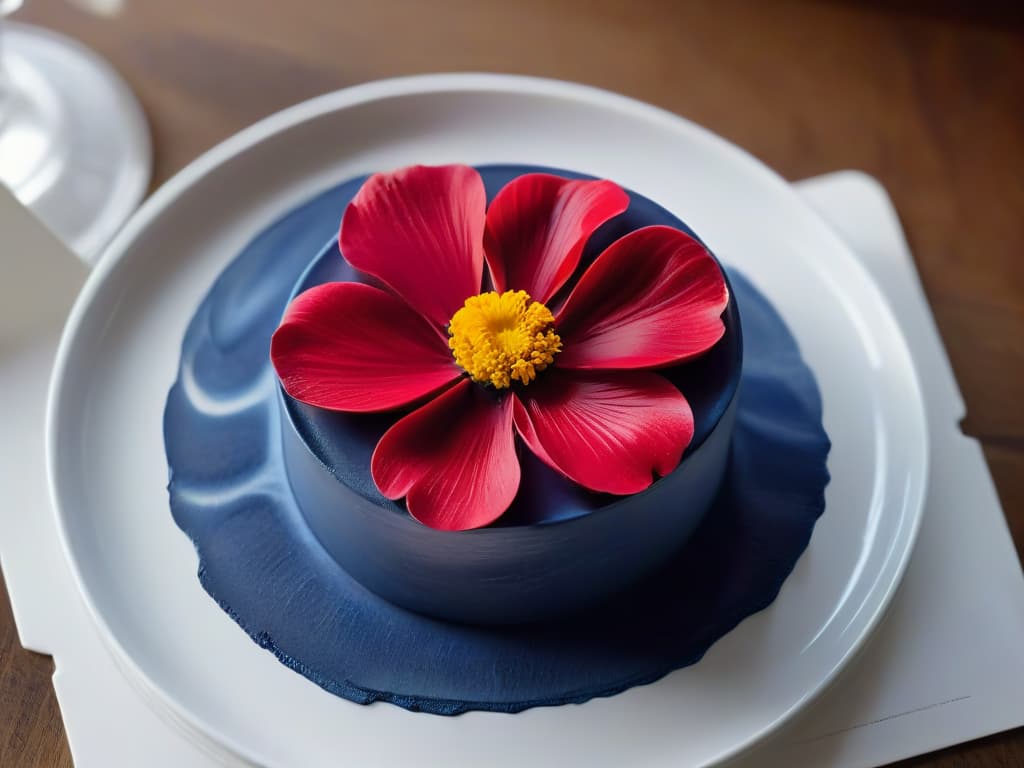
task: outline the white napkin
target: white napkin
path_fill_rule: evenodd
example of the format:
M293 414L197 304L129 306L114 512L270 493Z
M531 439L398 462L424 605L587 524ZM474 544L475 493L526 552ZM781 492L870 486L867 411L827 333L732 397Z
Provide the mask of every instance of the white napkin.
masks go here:
M738 765L761 768L804 766L859 768L884 764L1024 724L1024 578L980 445L960 432L964 406L895 212L881 184L865 174L846 172L798 184L808 201L832 224L864 262L887 297L909 343L921 381L928 414L931 462L924 518L908 571L886 618L865 649L823 696L768 744L762 745Z

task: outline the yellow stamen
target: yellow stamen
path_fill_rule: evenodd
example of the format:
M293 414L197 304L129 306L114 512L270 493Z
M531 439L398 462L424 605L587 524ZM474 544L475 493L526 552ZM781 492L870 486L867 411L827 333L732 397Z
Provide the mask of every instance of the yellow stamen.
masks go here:
M532 301L527 292L521 291L489 292L468 298L463 307L454 314L449 325L449 344L456 362L477 382L490 384L499 389L509 387L513 379L527 385L554 360L554 356L561 350L561 340L552 328L554 316L543 303Z

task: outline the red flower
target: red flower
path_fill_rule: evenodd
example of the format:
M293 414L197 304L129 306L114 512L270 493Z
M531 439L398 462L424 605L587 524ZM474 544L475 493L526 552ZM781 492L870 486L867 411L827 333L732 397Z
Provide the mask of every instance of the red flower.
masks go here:
M377 279L383 288L357 283L326 283L304 292L290 305L272 340L271 359L287 393L301 402L337 411L373 412L418 406L383 434L371 459L371 473L382 494L394 500L405 496L410 515L430 527L451 530L477 528L495 521L512 503L521 481L515 434L541 459L570 480L594 491L625 495L641 491L676 467L693 434L693 416L684 395L654 370L703 354L721 338L728 291L718 265L697 240L671 227L649 226L625 235L597 257L554 313L546 306L576 271L587 239L599 226L628 208L628 195L613 182L569 180L548 174L523 174L503 188L487 209L483 180L470 166L416 167L370 177L347 208L340 229L340 250L353 267Z

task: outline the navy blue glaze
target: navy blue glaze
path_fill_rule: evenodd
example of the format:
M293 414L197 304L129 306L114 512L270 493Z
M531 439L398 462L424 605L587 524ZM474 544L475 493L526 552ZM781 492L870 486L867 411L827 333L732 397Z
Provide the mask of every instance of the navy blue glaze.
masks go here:
M258 236L224 271L196 312L184 339L180 372L168 396L164 427L170 474L170 502L175 521L197 546L200 583L255 641L291 668L333 693L363 704L383 700L410 709L450 715L472 710L515 712L534 706L576 703L648 682L698 660L711 644L745 617L769 605L805 547L824 505L829 441L822 427L818 389L790 334L770 304L742 276L730 273L744 324L743 378L727 475L709 513L688 544L658 572L599 608L563 621L498 628L447 623L404 610L366 590L340 568L314 537L294 502L283 467L282 433L276 383L267 360L268 343L290 292L314 252L336 230L344 184L297 208Z
M370 457L379 438L403 413L364 415L332 412L297 402L282 391L285 457L295 496L315 536L350 574L380 596L413 610L466 623L515 623L540 620L587 607L657 568L686 541L706 512L724 472L733 421L733 403L740 376L742 348L736 302L731 301L723 316L726 327L724 338L697 362L662 371L685 393L694 411L695 435L680 467L642 493L624 497L592 493L572 483L521 449L522 490L499 523L486 529L459 533L433 531L412 519L401 504L383 498L369 474ZM628 210L599 229L588 243L577 276L614 240L640 227L659 224L692 231L668 211L632 191ZM322 283L364 279L341 256L333 235L296 285L293 296ZM580 177L567 171L524 166L490 166L481 169L489 200L511 179L528 171L549 170L563 176ZM562 293L566 295L576 280L571 280Z

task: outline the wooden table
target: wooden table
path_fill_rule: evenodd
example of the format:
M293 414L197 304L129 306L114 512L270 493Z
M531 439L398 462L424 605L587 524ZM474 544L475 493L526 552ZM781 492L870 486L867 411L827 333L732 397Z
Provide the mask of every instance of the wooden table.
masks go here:
M118 6L109 0L32 0L15 17L70 34L110 59L134 88L149 116L155 145L154 187L210 146L269 113L320 93L376 78L431 71L470 70L525 73L574 80L618 91L678 112L745 147L792 180L845 168L860 168L882 180L900 212L927 292L966 400L965 432L981 439L1019 550L1024 549L1024 167L1024 20L997 4L957 11L957 3L779 2L636 2L604 0L349 0L121 2L125 10L113 16L92 15L81 8ZM0 599L0 766L63 766L71 763L50 681L52 661L20 648L6 599ZM1024 766L1024 729L905 762L900 766Z

